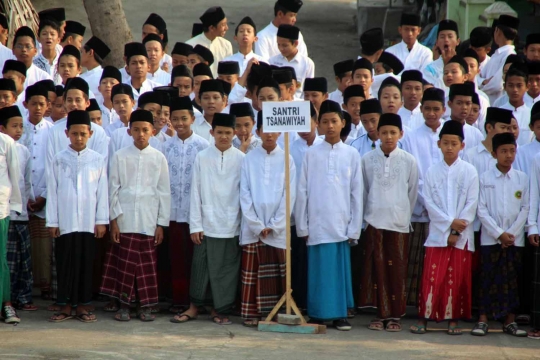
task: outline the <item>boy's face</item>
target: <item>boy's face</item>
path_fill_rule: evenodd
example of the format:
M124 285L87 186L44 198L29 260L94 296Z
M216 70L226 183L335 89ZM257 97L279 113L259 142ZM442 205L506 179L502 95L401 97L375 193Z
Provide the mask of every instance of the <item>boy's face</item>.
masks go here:
M440 51L444 53L445 49L451 50L455 50L455 49L459 44L459 40L455 31L451 30L444 30L438 33L436 44Z
M139 149L147 147L149 143L149 140L156 132L153 125L151 123L144 121L136 121L129 124L128 133L133 138L134 144Z
M149 34L154 34L159 35L158 30L155 26L148 24L144 24L142 28L142 39L143 39Z
M491 50L491 47L474 47L470 46L470 48L474 50L477 54L479 58L479 61L480 63L484 61Z
M178 88L179 95L180 97L189 96L193 90L193 81L191 78L187 77L175 77L172 86ZM199 84L198 89L199 87L200 89L200 81Z
M441 117L443 116L446 110L445 106L441 102L437 101L426 101L422 104L421 109L425 122L427 126L432 128L435 126L439 127Z
M350 72L345 73L342 78L336 76L335 79L338 85L338 89L342 92L346 89L345 88L349 86L352 82L352 71L348 71Z
M185 65L189 67L189 60L188 56L181 55L177 54L173 54L171 55L172 59L172 63L173 67L175 67L181 65Z
M449 87L453 84L459 84L464 83L467 79L467 74L464 74L461 66L457 63L450 63L444 66L443 79L445 86Z
M193 70L193 67L198 64L202 62L202 61L199 55L195 54L189 54L188 57L189 63L187 64L190 69Z
M118 94L114 96L112 103L113 103L113 107L115 111L119 116L119 117L124 119L128 119L132 112L134 105L135 107L135 102L129 95L125 94Z
M58 65L58 72L62 79L62 83L65 84L67 79L76 77L80 74L81 70L80 65L79 67L78 60L73 56L69 55L65 55L59 58Z
M67 113L68 113L74 110L85 110L90 104L88 96L82 91L77 89L69 89L65 94L65 103L64 105L66 109Z
M141 55L132 56L129 60L128 67L128 71L131 76L140 79L145 79L148 71L148 60L145 56Z
M160 43L156 41L148 41L145 45L146 51L147 49L148 59L148 63L153 66L158 66L159 68L159 63L161 59L163 56L163 49Z
M280 11L278 11L277 15L279 22L280 25L293 25L296 23L297 19L297 13L293 12L288 12L284 13Z
M375 75L379 75L387 73L386 69L384 67L383 63L377 62L374 65L374 69Z
M505 86L505 90L509 98L510 102L518 102L522 101L524 95L528 88L524 78L520 76L511 76L506 79Z
M516 153L516 145L512 144L506 144L498 147L492 154L497 160L498 164L507 168L511 167L515 159Z
M195 98L198 99L199 97L199 91L202 81L212 79L208 76L204 75L197 75L199 76L195 76L193 80L193 91L195 95ZM176 80L178 78L175 78L175 82ZM174 83L173 86L175 86Z
M381 93L380 102L383 114L386 113L390 113L397 114L403 103L402 102L401 94L398 88L394 86L389 86L384 88Z
M236 83L238 80L238 74L234 74L228 75L218 74L218 79L222 80L231 84L231 87L233 87Z
M361 120L360 111L361 107L361 103L365 100L363 97L356 96L358 97L352 97L347 100L342 106L342 108L351 116L353 124L358 124Z
M23 103L28 110L29 114L29 120L35 124L39 122L43 118L46 111L48 107L48 100L44 96L40 96L36 95L31 97L28 102Z
M352 83L356 85L361 85L363 88L366 95L371 93L370 92L370 88L372 84L373 80L371 71L367 69L357 69L352 75Z
M163 105L161 111L161 116L165 123L166 125L170 120L170 107L165 105Z
M99 87L98 85L98 90L102 95L104 99L110 99L112 88L120 82L117 79L113 78L103 78L100 82Z
M215 141L216 147L223 149L227 148L231 146L234 135L234 129L231 127L220 126L216 126L214 129L210 130L211 135L214 137Z
M403 132L396 126L390 125L381 126L378 130L378 136L381 142L381 148L385 153L393 151L397 146L399 139L403 136Z
M468 78L467 78L469 81L473 81L479 72L479 65L478 61L474 58L468 57L463 58L468 65L469 69Z
M416 81L406 81L402 86L402 95L405 105L416 108L420 102L423 94L423 83Z
M515 139L518 139L520 132L519 124L515 118L512 118L511 123L510 131L514 136Z
M295 88L291 83L288 87L288 84L279 84L280 91L282 95L283 100L286 101L292 101L293 97L294 99Z
M261 138L262 142L262 146L267 149L271 149L276 147L277 145L277 141L280 135L280 133L268 133L264 132L264 128L262 127L259 129L257 129L257 135Z
M405 43L410 46L414 44L415 43L417 38L421 31L421 27L409 25L398 26L398 31L402 38Z
M467 124L472 125L477 122L480 112L480 106L476 104L472 104L470 113L466 119Z
M21 137L23 133L23 121L22 117L14 117L9 119L8 119L7 123L5 127L1 125L0 126L0 130L5 134L11 137L13 140L18 141Z
M237 33L234 38L234 39L238 44L240 46L252 46L254 42L256 42L258 38L255 34L255 30L251 25L247 24L243 24L238 27Z
M448 104L451 110L451 115L453 119L463 122L465 121L471 110L472 104L472 97L470 96L456 95L453 101L448 100Z
M161 105L154 103L148 103L144 105L142 109L151 112L153 116L154 126L154 128L157 128L157 122L159 122L161 118L161 109L162 109ZM162 128L158 129L161 130L161 129Z
M57 97L56 92L48 91L47 105L47 109L45 112L44 117L50 117L52 112L53 105L56 100Z
M278 48L281 54L285 57L287 57L295 55L297 51L298 41L293 41L289 39L278 37L277 36L277 40Z
M269 101L281 101L281 99L275 89L274 89L270 87L266 87L259 89L258 100L260 105L262 102Z
M82 47L81 50L81 66L84 67L89 67L93 60L94 60L94 56L93 55L92 50L86 51L84 47Z
M0 109L8 106L12 106L16 101L17 99L12 91L4 90L0 90Z
M213 116L214 114L222 111L225 106L224 96L220 92L213 91L209 92L204 92L201 96L201 106L203 110L205 115Z
M22 93L24 87L24 83L26 79L26 77L17 71L9 70L3 74L3 78L14 80L16 88L18 94Z
M54 121L56 121L63 118L67 116L66 110L64 106L64 99L62 96L58 96L52 104L52 108L50 118Z
M170 119L172 126L176 132L178 137L188 137L191 133L191 126L194 122L195 118L190 111L186 110L176 110L171 113Z
M75 46L76 48L80 50L82 47L82 45L83 37L79 35L75 34L75 35L70 36L66 39L65 43L71 45Z
M227 18L225 18L219 22L215 27L213 26L210 27L211 32L213 32L216 36L225 37L226 33L228 30L228 22Z
M341 131L345 125L345 120L340 118L337 113L330 112L324 114L320 116L319 124L318 125L319 127L325 135L327 139L335 140L340 138Z
M78 124L79 125L72 125L67 129L65 131L67 136L70 140L71 148L76 151L80 151L84 149L89 139L93 133L90 126Z
M306 141L308 141L309 140L311 136L315 135L315 133L317 129L317 123L316 116L315 116L311 118L311 128L310 132L299 132L298 135L303 139Z
M20 61L28 65L32 60L37 53L37 50L35 46L34 42L32 38L28 36L21 36L23 37L18 37L16 42L13 47L13 53L18 61Z
M540 44L530 44L525 50L525 55L527 60L533 62L535 62L540 61Z
M512 132L512 128L511 124L506 124L501 122L497 122L492 125L487 123L486 128L488 134L492 136L496 135L501 133Z
M92 122L100 126L102 126L102 114L100 110L95 110L93 111L88 111L89 116L91 121Z
M530 74L528 78L528 92L531 97L535 98L540 95L540 74Z
M361 121L364 128L370 138L374 138L377 134L377 128L380 117L380 114L376 113L369 113L365 114L361 114Z
M252 132L254 125L254 121L252 118L248 116L243 116L245 117L238 117L236 118L235 127L235 134L241 141L245 141L249 136Z
M540 141L540 121L536 121L533 123L534 124L529 126L530 130L534 132L535 136L535 139L536 137L537 141Z
M459 152L464 149L465 143L460 140L459 136L446 134L438 141L438 145L442 152L445 159L451 160L455 160L459 156Z
M51 27L49 26L45 26L41 31L39 34L38 40L41 44L43 49L50 49L54 48L59 41L59 35L57 31Z
M317 110L319 110L322 103L324 101L328 98L328 94L327 93L323 93L319 91L304 91L304 100L306 101L310 101L314 106Z

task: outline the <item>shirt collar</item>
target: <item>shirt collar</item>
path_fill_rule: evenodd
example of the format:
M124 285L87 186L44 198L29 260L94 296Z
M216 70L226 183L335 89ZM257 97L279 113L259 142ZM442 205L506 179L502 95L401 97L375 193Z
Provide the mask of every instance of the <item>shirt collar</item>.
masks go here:
M339 149L340 147L344 145L342 141L341 140L337 143L333 145L328 142L325 139L323 142L324 146L325 146L330 149Z
M395 146L397 147L388 155L388 159L389 158L396 156L399 152L399 146ZM386 157L386 156L383 152L380 145L376 147L375 151L377 151L380 156Z
M480 142L477 147L477 153L487 152L489 155L489 152L487 148L486 148L482 142Z
M497 54L500 54L504 52L512 51L516 48L515 47L514 45L505 45L503 46L498 48L496 51Z
M90 70L87 70L85 74L92 75L95 73L96 73L103 70L101 66L99 64L98 66Z
M500 178L500 177L504 177L506 176L511 179L513 175L514 170L513 167L505 174L500 171L495 164L494 166L493 164L493 171L495 175L495 177Z
M458 157L454 163L453 163L449 166L443 158L442 162L445 168L450 169L455 167L462 161L460 157Z
M87 146L81 151L77 151L71 148L71 146L68 146L68 152L69 152L74 155L79 156L85 154L88 150L88 146Z
M423 129L433 134L434 133L438 134L442 128L443 124L443 122L441 121L439 121L439 126L435 132L429 127L426 125L425 120L422 124Z

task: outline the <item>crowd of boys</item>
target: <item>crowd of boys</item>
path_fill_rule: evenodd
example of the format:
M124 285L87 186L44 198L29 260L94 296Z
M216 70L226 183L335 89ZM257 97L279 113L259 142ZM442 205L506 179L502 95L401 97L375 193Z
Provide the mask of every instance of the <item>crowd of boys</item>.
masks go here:
M276 0L273 20L261 31L249 16L240 20L234 31L238 53L225 37L228 19L220 6L205 10L188 41L175 43L169 55L167 24L161 16L152 13L142 26L142 41L124 44L125 67L101 66L112 50L95 35L82 45L86 30L82 24L68 20L62 7L39 12L39 28L18 27L10 48L0 43L0 285L1 316L7 324L20 323L19 313L38 310L32 299L33 287L40 289L42 298L54 300L49 321L55 323L73 319L88 323L97 321L92 302L98 295L109 302L103 308L119 321L154 321L160 299L171 298L172 323L186 323L207 312L215 324L231 325L231 314L240 314L245 326L253 327L272 310L285 291L287 218L286 187L290 187L291 216L292 278L295 300L314 324L330 323L340 331L351 330L350 319L362 308L376 308L369 330L400 332L407 305L418 307L418 322L409 329L416 334L426 334L428 321L448 322L448 335L462 335L458 321L478 318L471 335L488 335L490 319L500 320L504 334L540 339L540 259L538 222L540 210L540 33L519 34L526 41L522 53L515 53L520 19L502 14L492 27L473 28L466 45L461 44L457 23L448 18L435 26L436 44L432 50L417 42L422 26L419 15L403 13L398 29L403 41L385 49L382 29L369 29L360 36L361 56L334 64L336 89L330 93L328 80L318 76L295 18L303 5L301 0ZM264 130L262 103L266 101L310 101L311 131L290 135L289 184L285 184L285 136ZM7 19L0 16L0 30L8 30ZM518 324L531 324L531 331L521 330Z

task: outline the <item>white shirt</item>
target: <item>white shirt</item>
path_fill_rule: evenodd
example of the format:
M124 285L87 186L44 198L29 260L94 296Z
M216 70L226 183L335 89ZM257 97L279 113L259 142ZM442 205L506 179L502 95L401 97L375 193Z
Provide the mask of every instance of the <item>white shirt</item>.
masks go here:
M400 115L401 119L403 125L408 127L411 128L410 124L411 122L411 117L418 115L423 116L420 109L421 105L420 103L419 103L416 108L411 111L407 109L403 106L398 110L398 115Z
M118 116L117 115L117 119L106 127L105 126L105 131L106 135L110 138L117 129L123 128L127 128L128 126L122 122Z
M261 146L262 142L262 140L256 136L252 136L250 140L250 144L247 148L246 150L246 154L250 152L256 148ZM239 138L235 135L232 141L232 145L239 150L242 144Z
M61 54L61 52L57 52L52 64L50 64L49 60L44 57L40 51L33 59L33 64L50 75L52 79L56 76L57 70L57 66L59 58Z
M455 247L464 250L466 244L469 251L474 251L474 233L472 224L475 218L479 195L479 185L478 174L472 165L458 158L452 165L448 166L444 160L429 168L424 178L423 194L424 202L428 212L430 221L429 226L429 234L424 246L429 247L448 247L447 241L451 231L451 225L454 219L466 220L469 224L459 237Z
M523 97L524 102L527 107L532 108L533 105L540 100L540 95L533 99L530 95L526 92ZM504 91L503 95L496 100L493 106L496 107L500 107L507 103L509 100L508 95Z
M47 227L58 227L61 235L78 232L94 233L95 225L105 225L109 223L108 184L107 180L106 161L102 155L88 148L78 152L69 147L55 155L51 168L47 176L47 184L46 223Z
M23 134L18 142L23 145L29 150L31 157L31 163L32 169L31 178L32 186L34 194L34 198L42 197L47 198L47 188L46 181L47 145L50 131L54 124L43 119L35 126L26 119L23 121ZM45 219L45 207L44 209L32 214ZM64 131L63 135L65 139L70 143Z
M0 219L4 219L10 215L10 211L22 212L22 198L18 183L19 183L20 170L17 151L14 140L10 137L0 132Z
M170 188L168 166L164 154L148 145L145 149L141 150L132 145L117 151L112 157L109 179L110 220L116 219L121 233L135 233L154 236L157 225L164 227L169 226L170 218Z
M215 146L210 146L197 154L193 168L193 173L190 204L190 233L204 232L204 235L217 238L231 238L240 235L241 210L240 205L240 183L242 162L245 156L242 152L232 146L223 153Z
M496 245L502 243L497 239L505 232L509 233L515 236L515 240L514 245L520 247L525 245L524 240L525 226L529 212L529 179L527 175L520 171L512 169L506 174L502 173L494 166L480 176L480 194L477 213L482 224L481 241L482 246Z
M339 89L337 89L328 94L328 99L336 102L341 105L344 103L343 94Z
M122 79L122 83L124 83L128 84L131 77L127 72L125 65L124 67L119 68L120 74L121 72Z
M39 81L48 79L52 80L53 78L46 72L40 69L32 63L32 64L27 70L26 75L26 79L23 86L25 90L28 86L34 85L37 82Z
M500 97L503 91L503 80L502 73L505 61L509 55L516 54L514 45L504 45L506 46L499 47L491 57L489 61L482 69L479 75L481 79L492 79L485 85L480 87L489 97L491 104L499 97Z
M171 189L171 209L170 220L179 223L189 223L190 197L192 182L193 165L197 154L209 146L208 141L192 132L192 135L183 141L177 136L171 137L163 146L162 150L168 163Z
M529 125L531 116L530 112L530 108L525 105L525 104L517 108L515 108L508 102L500 108L510 110L514 113L513 114L517 121L520 131L517 141L518 145L524 145L530 143L534 137L534 133L530 130Z
M530 177L531 175L531 170L535 155L540 153L540 142L535 138L529 143L525 145L519 147L513 166L514 169L522 171Z
M443 79L444 64L441 56L438 59L433 61L426 66L422 71L424 80L431 84L435 87L440 89L444 89L445 87Z
M390 53L394 55L402 62L404 66L404 70L421 70L433 61L433 55L431 49L423 45L416 41L411 50L409 51L407 44L402 40L401 42L392 46L388 47L385 51Z
M313 78L315 75L315 66L313 61L309 57L305 56L298 52L290 61L285 57L281 53L270 58L268 63L271 65L281 66L279 67L288 66L293 67L296 73L297 82L298 86L295 96L303 100L303 88L304 82L306 78Z
M309 236L307 246L346 241L348 239L359 239L360 235L363 216L363 200L362 193L363 189L362 166L361 158L356 150L351 147L340 142L333 145L325 141L307 150L302 166L301 174L298 182L296 203L294 212L295 216L297 236L302 237Z
M210 131L213 127L207 122L202 113L201 114L195 117L195 120L193 125L192 126L192 130L198 135L202 137L211 143L213 140L212 134L211 136Z
M256 54L252 51L246 55L243 54L239 52L229 56L220 61L236 61L239 65L240 69L240 73L239 76L242 76L245 71L250 60L253 58L257 59L258 61L267 62L268 62L268 59Z
M79 76L87 82L89 86L89 89L95 94L101 95L99 92L98 87L99 87L103 69L101 65L99 65L93 69L87 71L83 73Z
M11 49L7 47L2 44L0 44L0 65L3 67L5 63L5 61L12 59L14 60L16 59L13 53L12 49Z
M204 32L186 41L186 44L192 45L194 47L197 45L201 45L209 49L212 53L214 58L214 62L210 67L215 78L217 76L217 69L218 63L227 57L232 55L233 51L232 44L228 40L224 38L219 36L212 40L208 39L204 33Z
M161 142L163 144L171 138L171 136L167 135L163 130L161 131L160 131L154 135L154 138Z
M364 155L380 146L380 140L376 140L376 141L371 140L367 134L362 135L351 142L350 146L356 149L359 153L362 158Z
M156 87L161 86L161 85L151 80L145 80L142 84L140 89L138 90L134 88L131 82L131 78L129 78L129 80L125 83L132 87L133 94L135 102L134 110L135 109L136 109L138 104L138 100L139 96L147 92L148 92L152 91L154 87Z
M232 88L230 93L228 97L228 105L230 106L231 104L243 102L249 102L251 105L252 103L251 99L245 97L245 96L247 92L247 88L241 86L237 81L234 86ZM194 107L194 111L196 110Z
M464 127L463 128L465 139L464 138L465 145L464 149L460 152L460 157L462 157L467 150L475 147L479 144L484 140L484 137L481 132L477 128L465 123Z
M261 146L255 149L245 156L242 166L240 188L240 200L242 212L242 220L240 244L244 245L256 243L260 240L267 245L286 250L286 198L285 175L285 152L277 146L269 155ZM296 170L294 161L289 154L290 205L293 209L296 196ZM260 232L267 227L273 230L264 238L260 237Z
M276 55L280 54L277 44L277 36L278 28L271 22L266 27L257 33L258 40L255 44L255 53L263 57L264 58L268 59ZM307 57L308 53L306 45L304 41L302 33L300 31L298 42L298 49L300 53Z
M117 121L121 122L119 117L114 108L109 109L102 103L104 102L98 102L102 115L102 128L105 129L108 137L111 134L107 133L107 129L109 126Z
M152 81L160 85L161 86L167 86L170 84L171 80L171 74L165 71L160 68L158 68L158 69L154 74L150 73L150 71L147 72L147 79Z
M404 233L410 233L410 221L417 198L419 177L417 163L414 156L396 147L387 158L378 146L374 151L368 152L362 159L362 168L364 184L364 221L375 228Z
M28 221L27 203L29 199L35 201L32 184L32 168L31 155L28 149L23 145L17 142L15 142L18 157L20 174L18 185L21 194L22 210L18 216L17 212L12 210L10 213L10 221Z
M540 221L540 160L540 154L536 154L531 165L530 176L530 209L527 224L527 231L528 235L535 235L539 234L538 224Z
M109 163L113 162L112 161L112 155L122 148L128 147L134 143L132 137L128 133L128 127L120 127L111 133L108 151L109 155ZM161 151L162 147L162 143L153 135L149 140L149 145L156 150Z
M431 166L443 160L443 155L440 149L438 148L439 134L442 128L442 122L435 132L425 124L412 131L402 141L402 149L411 154L416 160L418 165L419 175L418 198L411 217L411 222L429 222L429 217L424 202L422 194L423 184L423 178Z
M159 65L161 69L163 67L164 63L167 63L168 65L168 71L166 71L170 74L172 70L173 66L172 65L172 58L169 54L165 53L164 53Z

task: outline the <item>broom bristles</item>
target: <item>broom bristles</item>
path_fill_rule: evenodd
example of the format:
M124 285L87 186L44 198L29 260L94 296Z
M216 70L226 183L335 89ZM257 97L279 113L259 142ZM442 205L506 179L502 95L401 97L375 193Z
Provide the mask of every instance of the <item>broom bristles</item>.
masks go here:
M11 41L17 29L23 26L27 26L34 30L37 34L39 20L38 15L30 0L0 0L0 9L6 16L8 20L9 30L9 40Z

